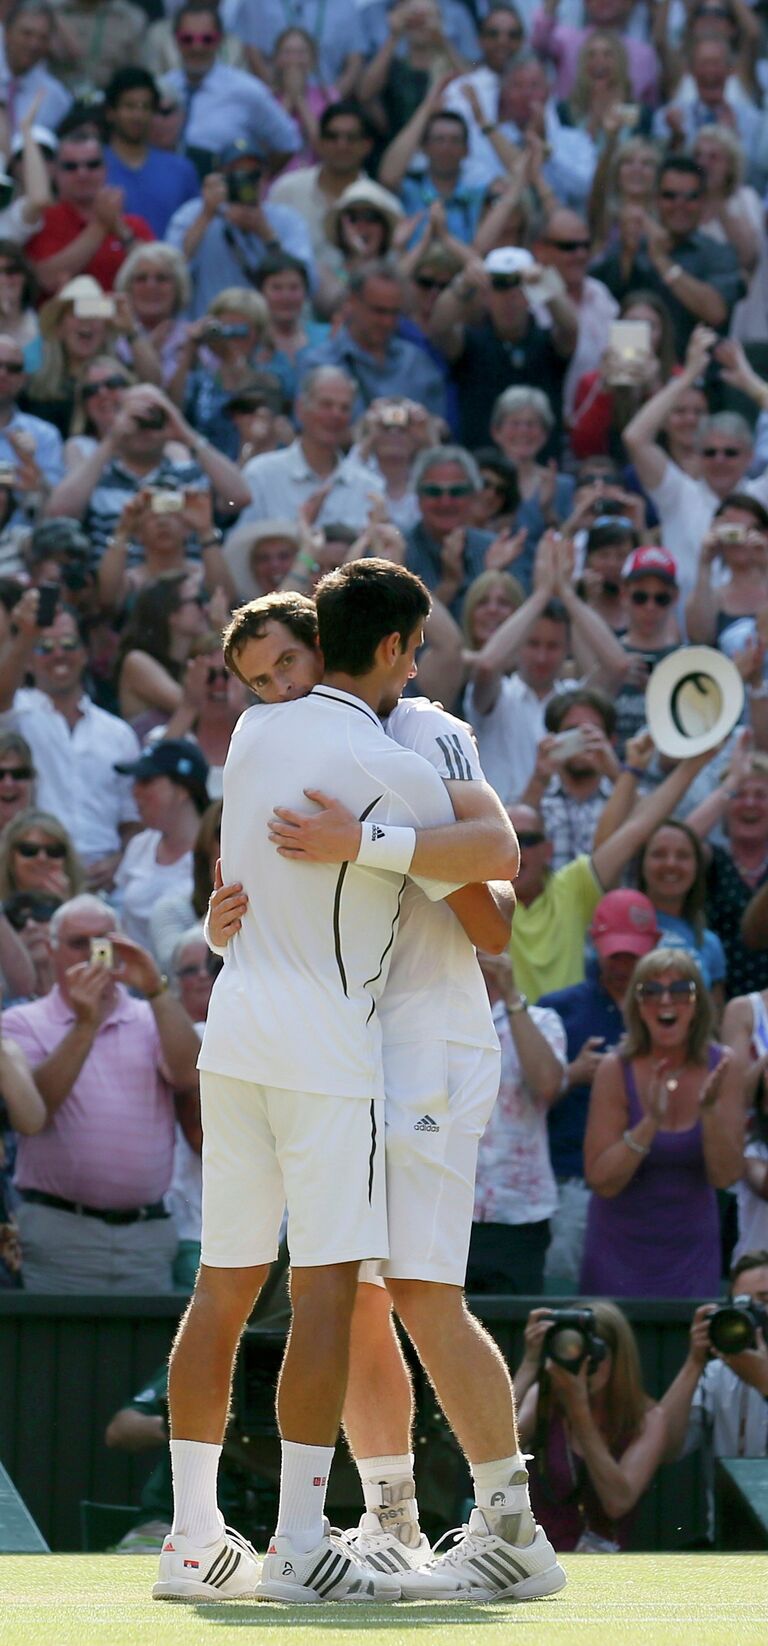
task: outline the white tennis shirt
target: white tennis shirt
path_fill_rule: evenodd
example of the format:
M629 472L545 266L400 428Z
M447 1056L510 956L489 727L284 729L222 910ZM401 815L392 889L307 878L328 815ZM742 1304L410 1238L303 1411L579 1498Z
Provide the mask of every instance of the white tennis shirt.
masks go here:
M200 1069L274 1087L370 1100L384 1096L377 1000L386 983L405 880L392 874L345 865L325 865L282 858L268 838L267 825L275 804L309 811L304 789L320 789L338 798L359 817L420 828L452 822L454 814L444 783L430 764L386 735L376 715L358 698L321 684L300 701L248 709L235 727L224 771L221 856L224 884L240 880L250 900L240 931L228 944L224 967L214 985L199 1063ZM422 882L429 896L440 898L447 890L436 882Z

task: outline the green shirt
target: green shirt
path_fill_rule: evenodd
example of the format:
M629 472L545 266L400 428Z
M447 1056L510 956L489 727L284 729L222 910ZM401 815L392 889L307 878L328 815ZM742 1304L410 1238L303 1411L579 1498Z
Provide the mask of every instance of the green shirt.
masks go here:
M596 907L603 893L589 857L582 855L548 877L542 893L527 907L518 902L514 916L509 950L514 969L516 985L533 1004L543 995L581 982L585 976L584 957L585 940Z

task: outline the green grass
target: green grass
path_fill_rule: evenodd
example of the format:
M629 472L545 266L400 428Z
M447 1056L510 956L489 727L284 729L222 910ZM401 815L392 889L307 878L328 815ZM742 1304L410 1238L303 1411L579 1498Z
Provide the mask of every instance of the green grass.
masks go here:
M554 1600L524 1605L482 1605L421 1602L390 1607L341 1605L294 1607L236 1602L195 1606L152 1602L149 1593L156 1569L155 1557L75 1556L0 1556L0 1641L3 1646L215 1646L245 1646L252 1630L265 1631L275 1646L338 1646L360 1636L367 1646L446 1646L544 1646L768 1646L768 1568L765 1555L751 1555L566 1556L569 1587Z

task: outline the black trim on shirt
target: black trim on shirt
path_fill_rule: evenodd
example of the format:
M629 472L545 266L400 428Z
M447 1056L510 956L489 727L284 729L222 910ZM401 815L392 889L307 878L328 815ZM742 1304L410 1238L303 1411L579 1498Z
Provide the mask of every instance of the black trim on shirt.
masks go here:
M363 988L367 988L379 979L385 959L394 941L397 926L401 910L402 899L407 882L407 876L403 876L398 896L397 904L391 925L390 937L382 953L377 972L363 984ZM376 1009L376 1002L373 998L366 1023L370 1022Z
M448 769L449 780L471 780L472 775L469 763L461 747L460 739L457 733L448 733L445 737L437 736L436 741L445 759Z
M368 1193L369 1205L372 1205L372 1194L374 1174L374 1165L377 1141L377 1131L375 1109L375 1101L371 1100L370 1108L371 1128L371 1146L369 1158L369 1176Z
M322 697L325 701L330 701L344 707L355 709L362 713L382 730L381 722L370 707L361 703L360 704L350 701L346 698L337 697L332 692L324 691L321 686L312 688L311 697Z
M344 862L340 868L334 899L333 918L334 949L344 995L348 998L347 978L344 965L341 945L340 916L341 895L346 874L349 867L349 862ZM380 794L366 807L358 820L362 824L367 818L370 813L384 796ZM331 697L330 701L338 701Z

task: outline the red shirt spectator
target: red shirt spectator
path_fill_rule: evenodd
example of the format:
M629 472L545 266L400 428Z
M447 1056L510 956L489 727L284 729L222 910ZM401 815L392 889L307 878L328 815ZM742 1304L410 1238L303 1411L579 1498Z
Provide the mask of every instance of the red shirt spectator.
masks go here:
M112 290L117 273L133 244L138 240L151 241L156 237L143 217L122 213L123 195L120 189L107 186L105 165L101 143L94 137L74 134L61 142L54 169L54 177L58 199L56 203L45 208L42 227L30 240L25 249L45 290L54 293L64 282L81 273L91 274L106 291Z

